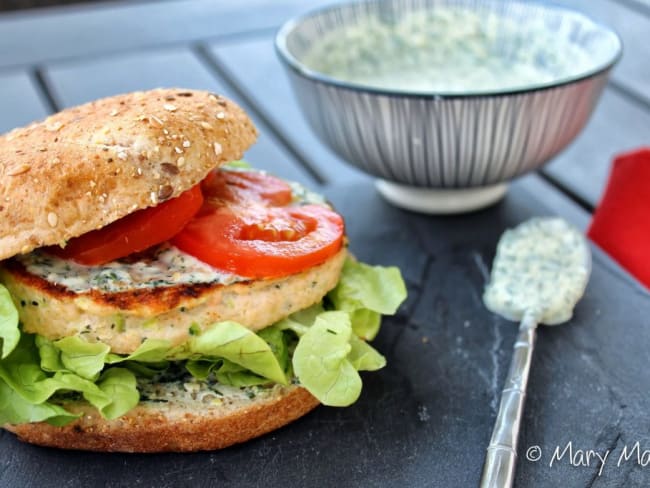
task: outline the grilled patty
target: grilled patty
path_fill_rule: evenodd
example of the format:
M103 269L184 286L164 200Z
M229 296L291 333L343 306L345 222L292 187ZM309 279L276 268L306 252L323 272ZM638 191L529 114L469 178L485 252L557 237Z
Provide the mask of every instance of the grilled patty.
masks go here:
M66 280L65 270L75 276L75 263L39 254L7 260L0 269L0 277L16 302L24 331L41 335L52 340L73 336L80 336L91 342L101 342L110 346L113 352L127 354L133 352L146 338L165 339L175 346L184 343L198 329L203 330L216 322L228 320L236 321L252 330L259 330L295 312L319 302L337 283L347 252L345 248L323 263L297 274L276 279L250 280L218 272L188 272L187 261L193 258L168 259L169 248L164 248L162 253L138 257L130 262L120 262L108 267L118 278L114 280L93 280L92 268L83 267L92 273L77 281ZM154 280L141 270L146 266L165 270L167 279ZM98 276L105 271L97 270Z

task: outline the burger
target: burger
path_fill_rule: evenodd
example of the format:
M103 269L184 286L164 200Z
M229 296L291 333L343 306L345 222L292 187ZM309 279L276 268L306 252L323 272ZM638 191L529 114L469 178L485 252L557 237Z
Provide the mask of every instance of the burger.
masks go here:
M26 442L59 448L135 452L215 450L270 432L302 416L320 404L347 407L359 397L362 387L359 372L383 368L386 359L367 343L378 333L381 314L393 314L407 293L397 268L370 266L356 261L348 252L343 219L318 193L251 168L240 160L258 133L245 113L228 99L208 92L178 89L160 89L111 97L69 109L0 137L0 424Z

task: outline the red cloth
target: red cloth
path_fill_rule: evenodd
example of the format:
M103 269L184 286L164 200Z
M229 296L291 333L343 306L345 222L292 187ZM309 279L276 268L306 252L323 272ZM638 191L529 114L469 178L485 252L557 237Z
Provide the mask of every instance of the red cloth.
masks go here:
M645 285L650 289L650 146L619 155L615 159L604 195L594 214L588 233L589 237Z

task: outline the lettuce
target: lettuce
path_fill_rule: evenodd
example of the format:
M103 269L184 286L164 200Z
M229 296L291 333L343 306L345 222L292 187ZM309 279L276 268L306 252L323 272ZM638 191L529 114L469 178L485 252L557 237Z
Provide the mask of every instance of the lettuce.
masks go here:
M407 292L398 267L391 267L370 266L348 258L344 265L340 281L334 290L327 295L335 310L347 311L350 315L353 330L360 337L367 340L373 340L379 331L380 319L381 314L388 315L394 314L401 303L405 300Z
M235 322L228 321L217 323L197 337L193 337L189 342L189 350L194 355L199 355L205 357L213 357L225 359L272 381L286 385L288 381L283 370L268 343L261 337L245 327Z
M66 401L83 398L108 419L118 418L136 406L140 399L137 387L137 377L150 378L165 371L172 361L180 361L191 375L200 380L211 380L237 387L278 383L287 385L292 377L326 405L348 406L359 397L362 385L359 371L373 371L385 366L385 358L366 342L377 334L381 314L394 313L406 296L406 289L397 268L373 267L347 259L339 283L322 302L296 313L256 333L237 323L230 321L215 323L180 346L172 347L168 341L147 339L130 355L113 354L106 344L88 342L77 336L54 341L19 332L17 311L6 289L0 285L0 337L2 345L0 363L0 424L44 421L61 426L78 417L65 409Z
M49 374L41 368L39 349L36 344L36 335L22 334L20 341L8 357L0 362L0 388L4 393L11 389L11 408L7 408L4 394L0 403L6 405L0 408L0 424L11 422L27 422L47 420L59 425L72 420L77 416L63 410L58 404L47 401L56 394L75 392L79 394L105 417L111 419L121 416L137 405L139 397L136 387L136 379L134 373L122 368L108 368L93 381L65 369L58 370L53 374Z
M296 347L293 358L294 370L301 383L320 400L325 404L333 406L346 406L357 400L360 394L362 385L361 378L351 363L347 358L351 350L350 342L352 334L352 329L349 315L344 312L333 311L325 312L317 317L314 323L301 338Z
M4 286L0 285L0 342L1 350L0 359L6 358L9 354L17 345L20 339L20 332L18 328L18 313L13 303L10 295L8 291Z

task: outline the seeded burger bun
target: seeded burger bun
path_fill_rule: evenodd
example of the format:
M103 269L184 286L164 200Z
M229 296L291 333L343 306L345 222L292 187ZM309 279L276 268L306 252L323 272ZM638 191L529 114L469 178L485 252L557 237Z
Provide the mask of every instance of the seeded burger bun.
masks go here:
M291 272L253 277L216 269L167 241L100 264L83 264L55 252L93 231L122 225L130 214L151 207L167 208L193 191L203 196L208 178L224 178L228 185L268 182L272 176L231 165L212 171L239 158L256 139L256 129L242 109L223 97L208 92L180 89L161 89L115 96L75 107L0 137L0 382L0 424L24 441L57 448L133 452L189 451L219 449L270 432L304 415L320 403L341 407L354 402L362 390L358 371L383 368L384 358L365 342L378 332L380 313L394 313L406 294L398 269L373 267L348 259L342 220L320 196L275 178L270 184L289 190L290 202L266 208L259 202L247 206L256 215L307 215L323 216L318 226L338 230L323 257Z
M230 161L241 158L244 152L256 139L257 131L247 115L237 105L223 97L200 91L159 89L110 97L65 110L39 122L12 131L0 138L0 260L21 253L26 253L39 247L63 243L71 238L102 227L136 210L149 207L176 196L198 183L212 169Z

